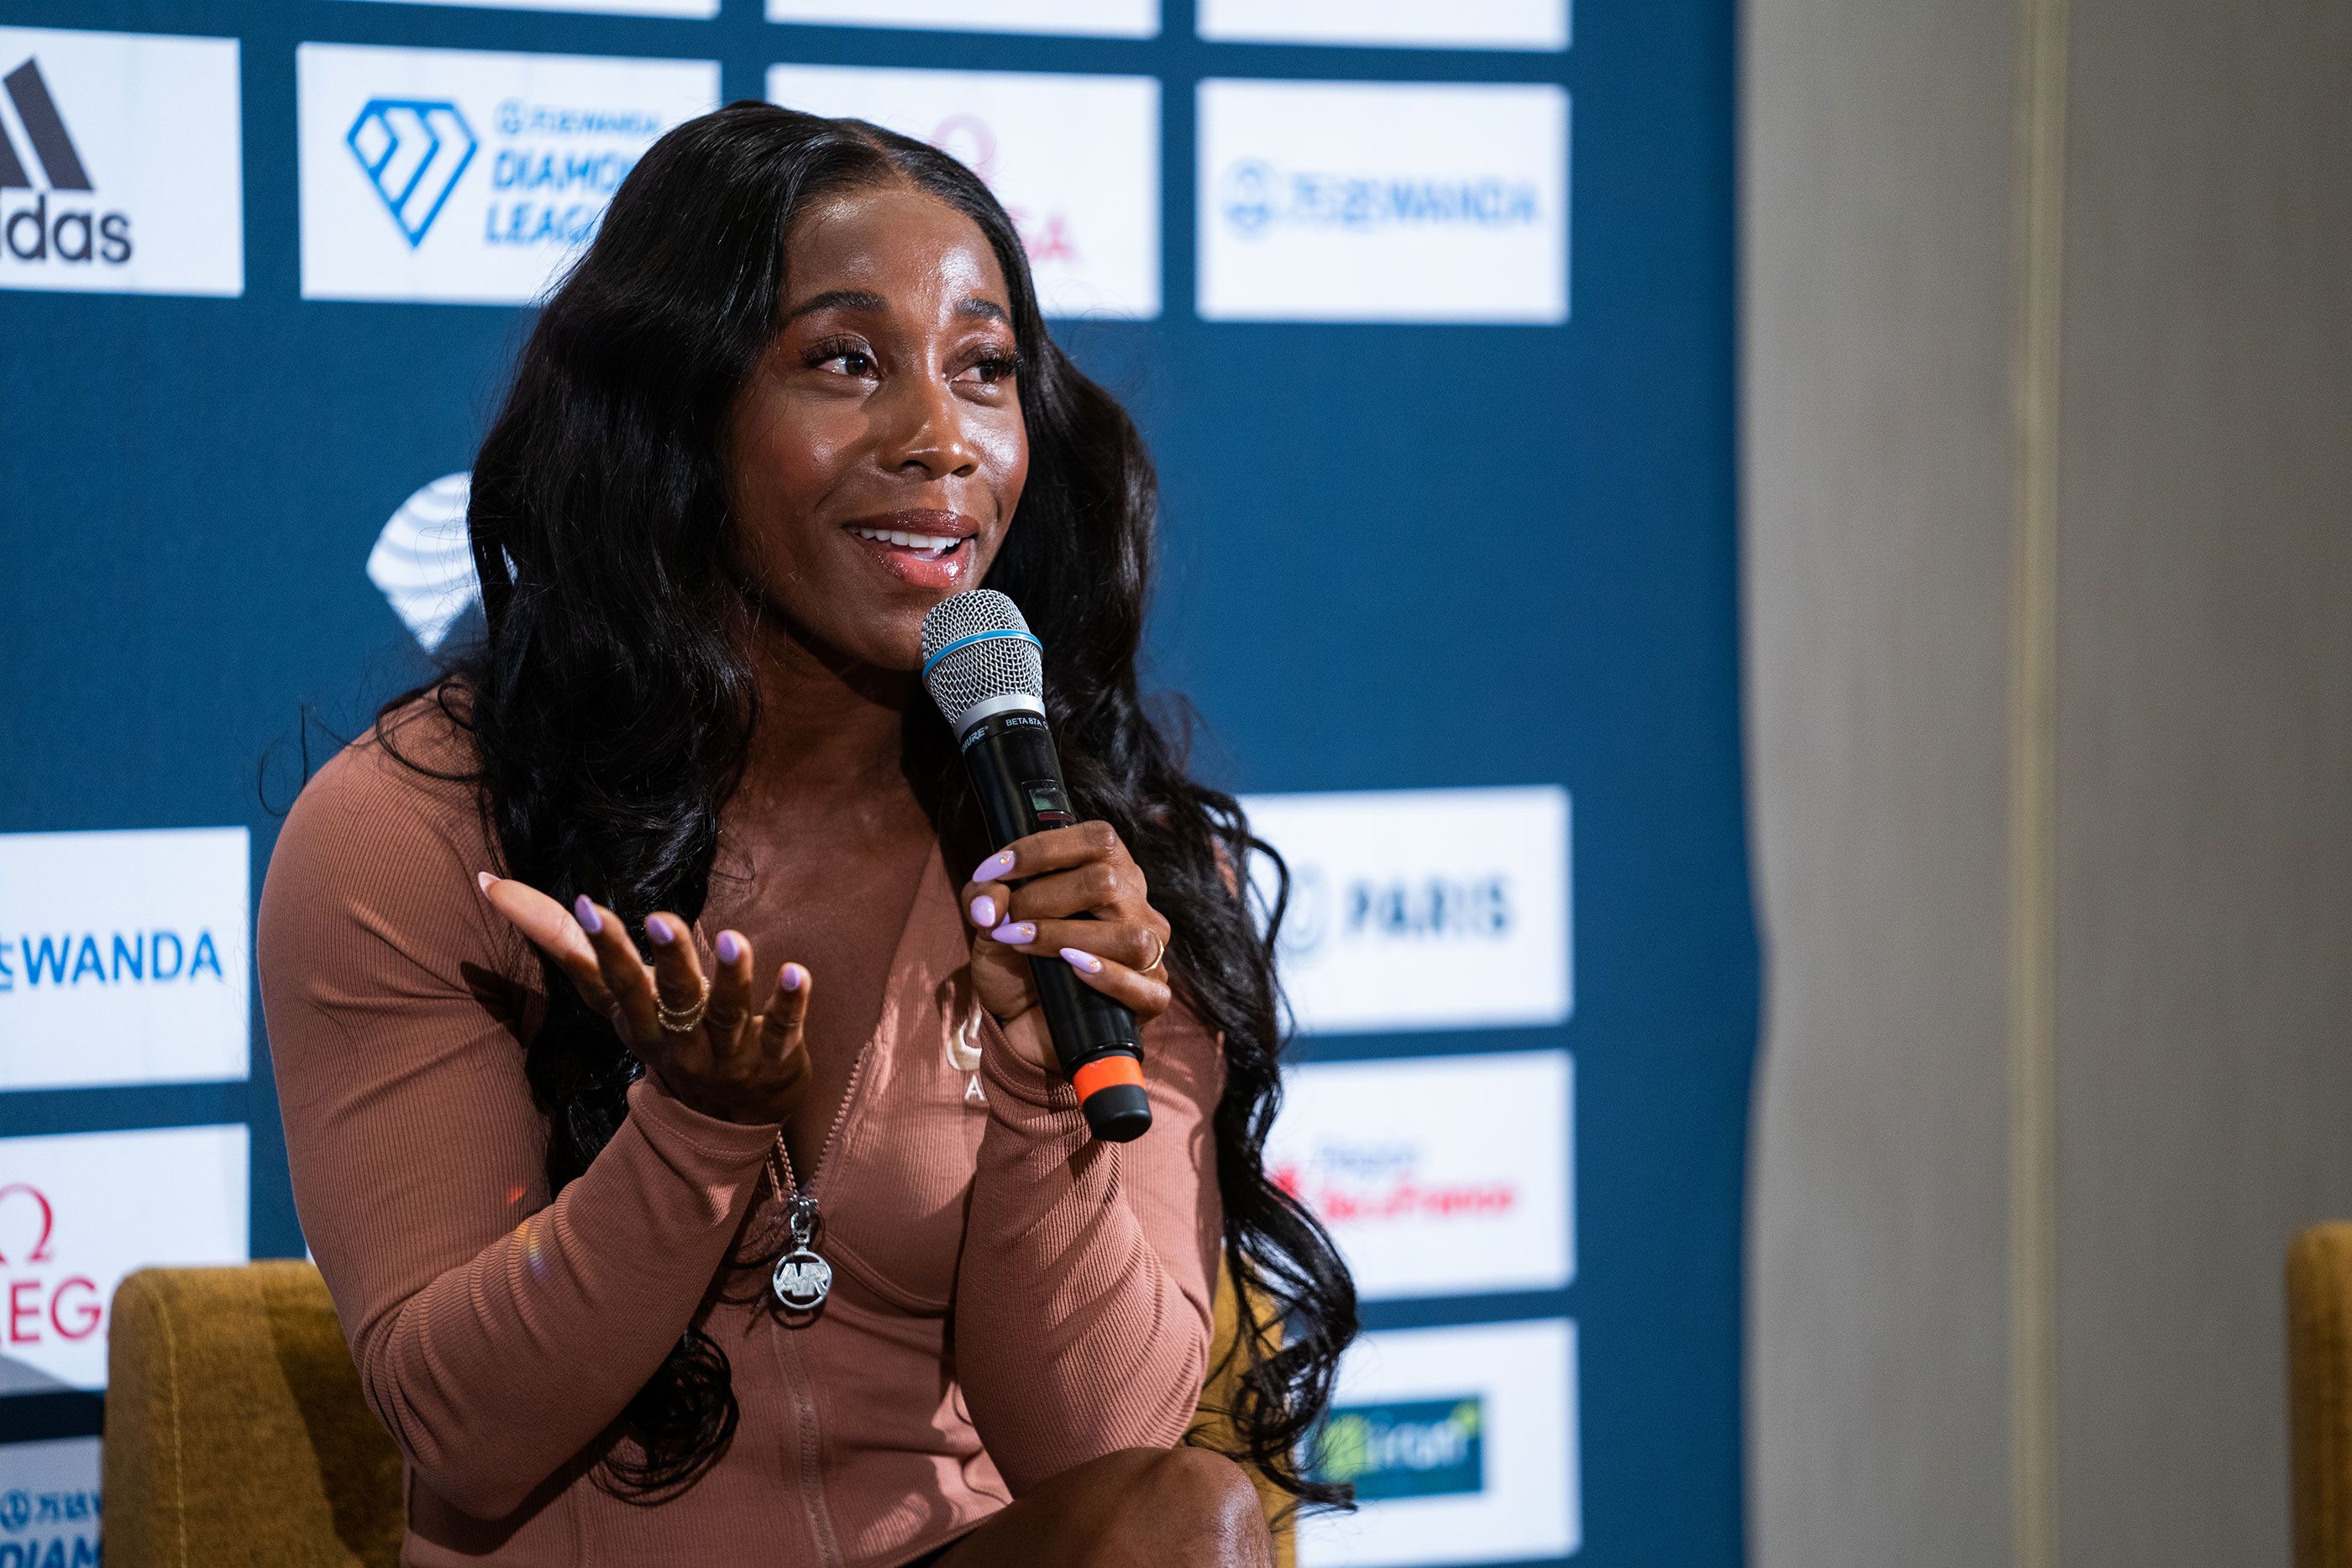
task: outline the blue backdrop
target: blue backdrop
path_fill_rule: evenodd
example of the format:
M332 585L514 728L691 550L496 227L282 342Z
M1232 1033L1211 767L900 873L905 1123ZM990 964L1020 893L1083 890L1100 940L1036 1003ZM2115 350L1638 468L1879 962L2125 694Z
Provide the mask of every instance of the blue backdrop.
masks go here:
M466 468L528 317L510 307L306 300L299 284L296 46L309 40L719 61L723 98L759 97L778 61L1122 74L1161 82L1161 310L1155 320L1056 323L1076 358L1130 402L1165 482L1164 567L1146 683L1188 692L1209 723L1204 770L1247 792L1562 784L1575 801L1575 1012L1558 1027L1312 1036L1303 1061L1567 1048L1575 1061L1576 1274L1566 1290L1372 1302L1371 1327L1569 1317L1577 1326L1583 1564L1730 1563L1741 1559L1739 1314L1743 1166L1758 985L1743 833L1735 616L1732 7L1723 0L1586 5L1567 50L1360 48L1202 41L1188 0L1167 0L1157 37L1099 38L776 25L740 0L704 21L318 0L6 0L0 24L238 38L244 193L241 297L0 292L0 832L246 824L257 891L281 809L300 778L304 706L348 734L381 695L419 677L424 655L362 569L383 523L424 480ZM1195 82L1203 78L1559 83L1574 104L1572 313L1549 326L1204 321L1195 308ZM257 1008L249 1082L18 1091L0 1097L6 1134L248 1123L252 1254L301 1253ZM0 1400L0 1442L95 1432L97 1396L52 1392ZM9 1053L64 1047L16 1038Z

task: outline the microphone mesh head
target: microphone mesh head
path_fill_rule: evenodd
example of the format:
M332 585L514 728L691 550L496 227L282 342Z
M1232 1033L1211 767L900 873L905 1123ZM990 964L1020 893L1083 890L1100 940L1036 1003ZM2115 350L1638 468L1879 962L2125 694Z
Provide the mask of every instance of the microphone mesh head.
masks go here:
M1043 705L1042 653L1017 606L1000 591L979 588L950 596L935 605L924 617L921 640L925 685L954 731L962 733L965 715L979 703L994 696L1024 695ZM982 638L961 646L940 658L940 651L968 638Z

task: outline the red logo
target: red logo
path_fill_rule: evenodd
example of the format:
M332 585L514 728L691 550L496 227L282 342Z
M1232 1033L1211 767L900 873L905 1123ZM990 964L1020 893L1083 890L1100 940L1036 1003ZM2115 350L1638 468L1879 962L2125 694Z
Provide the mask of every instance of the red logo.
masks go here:
M1412 1219L1449 1219L1499 1216L1512 1210L1517 1198L1517 1185L1507 1179L1486 1182L1428 1182L1417 1176L1418 1159L1409 1151L1326 1150L1309 1164L1283 1163L1267 1171L1274 1184L1306 1205L1328 1224L1342 1225Z
M992 129L977 115L959 112L940 121L928 139L933 146L961 162L993 190L997 140ZM1009 203L1005 205L1034 266L1049 262L1076 262L1078 255L1066 214L1056 211L1042 216Z
M0 1315L0 1342L11 1346L33 1345L54 1341L81 1341L99 1331L106 1312L94 1281L44 1267L54 1262L55 1210L46 1193L26 1182L0 1185L0 1291L5 1291L5 1313Z

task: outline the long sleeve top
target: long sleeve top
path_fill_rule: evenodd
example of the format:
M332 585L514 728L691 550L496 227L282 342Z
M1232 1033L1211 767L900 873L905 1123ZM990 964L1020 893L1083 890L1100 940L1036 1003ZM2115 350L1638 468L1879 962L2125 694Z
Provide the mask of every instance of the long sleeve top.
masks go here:
M784 1228L766 1170L779 1128L726 1123L689 1109L648 1077L630 1088L625 1122L581 1176L551 1194L543 1166L549 1129L525 1079L524 1047L546 1005L536 956L475 890L476 872L501 869L471 786L426 778L369 737L321 768L289 813L266 879L257 945L299 1218L341 1315L367 1397L407 1460L408 1564L898 1564L953 1539L1039 1479L1118 1448L1174 1445L1193 1416L1205 1373L1221 1217L1209 1124L1223 1085L1217 1040L1179 1007L1143 1031L1153 1127L1133 1145L1091 1143L1069 1084L1020 1060L973 997L965 930L936 843L902 930L845 896L842 913L895 946L878 1026L845 1102L803 1104L796 1124L837 1127L817 1182L833 1292L814 1320L785 1319L766 1291ZM692 1323L724 1350L741 1417L723 1457L689 1489L649 1507L598 1484L622 1410ZM466 769L469 743L443 719L403 727L400 751L441 773Z

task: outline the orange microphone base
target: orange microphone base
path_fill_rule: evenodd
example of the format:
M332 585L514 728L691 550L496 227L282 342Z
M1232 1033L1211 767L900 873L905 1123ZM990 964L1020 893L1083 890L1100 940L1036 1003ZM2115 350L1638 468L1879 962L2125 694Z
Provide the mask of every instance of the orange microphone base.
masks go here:
M1150 1112L1139 1061L1132 1055L1118 1052L1095 1058L1080 1066L1071 1076L1090 1129L1097 1139L1123 1143L1140 1135L1150 1125Z

